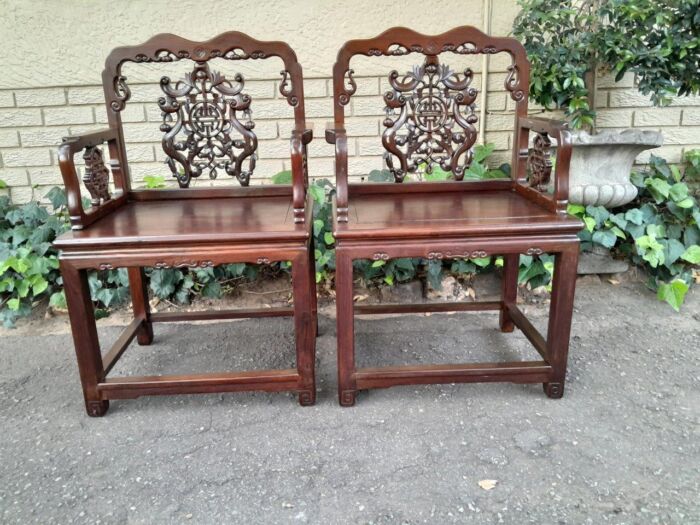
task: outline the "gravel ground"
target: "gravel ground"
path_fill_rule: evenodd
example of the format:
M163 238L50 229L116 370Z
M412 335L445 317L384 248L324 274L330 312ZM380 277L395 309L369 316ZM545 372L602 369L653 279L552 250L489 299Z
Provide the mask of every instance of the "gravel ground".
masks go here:
M548 400L539 385L481 384L394 388L363 393L354 409L337 406L335 387L335 330L333 318L323 315L318 343L319 400L315 407L301 408L292 395L264 393L159 397L113 402L106 418L89 419L84 412L70 335L66 331L49 335L3 335L0 341L0 423L1 427L0 520L4 523L498 523L577 524L700 523L700 366L700 293L691 294L681 314L675 314L636 282L617 286L586 280L578 286L567 389L563 400ZM211 324L157 326L154 346L130 348L113 374L199 371L273 366L286 367L294 362L290 320L267 319ZM362 364L436 362L534 357L523 335L499 333L496 314L465 314L412 316L357 321L358 357ZM543 307L526 307L538 328L546 326ZM100 334L106 344L118 336L117 327L101 325Z

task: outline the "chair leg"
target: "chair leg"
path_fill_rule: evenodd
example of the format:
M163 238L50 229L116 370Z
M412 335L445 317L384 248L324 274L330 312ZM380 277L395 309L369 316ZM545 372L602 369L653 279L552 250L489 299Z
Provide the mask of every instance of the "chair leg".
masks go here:
M502 283L502 295L501 299L503 303L500 313L499 322L501 332L513 332L514 328L514 324L505 305L510 304L515 304L517 301L517 291L519 263L519 254L505 254L504 261Z
M353 294L353 273L352 258L340 249L336 249L336 275L337 339L338 383L339 402L343 406L354 406L357 391L354 378L355 368L354 341L354 317Z
M556 254L555 261L547 340L547 348L549 360L553 370L553 379L549 382L543 384L546 395L551 398L562 398L564 390L570 334L572 319L579 250L578 243L565 251Z
M318 337L318 332L317 297L316 282L315 249L313 239L312 239L310 244L309 253L309 262L308 266L312 291L311 298L311 307L314 320L314 338Z
M91 299L86 270L79 270L69 264L61 262L61 269L75 348L86 408L88 415L94 417L102 416L108 411L109 401L101 399L96 385L104 380L104 371L95 321L94 310Z
M311 278L311 273L309 269L310 261L306 253L294 260L292 266L292 281L294 300L294 317L296 350L297 370L301 377L301 386L299 390L299 403L303 406L314 405L316 397L315 374L315 348L316 314L314 305L315 301L315 280Z
M150 320L150 306L148 300L148 294L145 275L143 268L138 267L128 268L128 270L134 315L136 318L141 317L144 319L137 333L137 341L139 345L150 345L153 340L153 329Z

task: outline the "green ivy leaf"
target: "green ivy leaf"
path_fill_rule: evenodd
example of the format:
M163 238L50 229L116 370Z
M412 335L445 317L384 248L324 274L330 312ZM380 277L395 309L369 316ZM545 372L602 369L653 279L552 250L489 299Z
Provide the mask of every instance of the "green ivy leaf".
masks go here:
M680 256L680 258L692 264L700 264L700 245L690 245Z
M382 260L376 260L378 261L374 261L371 266L373 268L377 268L385 265L386 263L386 261Z
M597 243L607 248L611 248L615 245L617 238L615 233L610 230L601 230L594 232L592 238L593 242Z
M286 184L292 184L292 172L289 170L279 172L271 177L271 181L273 184L277 184L281 185Z
M676 279L669 283L663 283L659 285L657 295L658 299L667 302L677 313L684 301L685 296L690 286L682 280Z
M9 300L8 299L7 305L10 310L14 311L18 311L20 307L20 299L18 298L13 298Z
M222 289L220 284L216 281L210 281L202 288L201 292L202 296L206 297L215 298L220 298L222 294Z
M331 245L334 244L335 240L335 239L332 233L328 231L324 233L324 240L327 245Z
M317 203L321 205L325 203L326 197L325 189L321 187L314 184L309 186L308 190L312 197Z
M629 210L625 213L624 218L628 221L636 225L642 225L644 217L642 211L639 209L635 208Z

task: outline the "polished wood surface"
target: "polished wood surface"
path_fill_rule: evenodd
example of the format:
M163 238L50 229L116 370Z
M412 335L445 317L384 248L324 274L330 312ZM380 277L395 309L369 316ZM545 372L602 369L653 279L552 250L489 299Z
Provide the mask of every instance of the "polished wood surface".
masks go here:
M143 395L250 391L296 391L301 406L315 403L315 339L317 332L317 311L314 272L311 198L308 194L307 147L313 135L305 120L302 70L291 47L282 42L263 42L237 32L229 32L204 42L195 42L170 34L157 35L142 45L115 49L107 58L103 79L109 127L104 130L65 139L59 150L59 163L67 194L72 230L56 239L86 409L90 417L106 414L110 399L134 398ZM294 320L296 369L117 378L106 377L135 338L140 345L153 344L153 323L291 315ZM144 267L196 269L231 263L267 264L278 261L292 261L293 308L206 312L151 313ZM121 115L131 96L130 86L120 70L126 62L168 63L187 60L197 75L174 87L166 77L159 84L166 97L155 97L152 103L163 111L164 148L169 170L182 188L174 190L131 189ZM245 93L243 77L238 75L210 86L215 71L209 69L208 60L259 60L279 56L285 64L279 84L280 104L292 105L296 122L289 138L292 186L246 186L254 172L256 140L248 107L253 99ZM110 270L121 267L128 268L134 319L102 357L87 277L91 269ZM236 178L244 187L188 188L191 179L216 172ZM86 211L82 204L83 195L74 157L85 150L92 164L83 181L92 189L93 207ZM109 170L115 187L113 194L106 193L104 177ZM98 146L106 143L109 150L109 169ZM236 132L244 136L242 143L235 142Z
M349 221L339 225L336 231L336 238L410 238L433 237L439 230L440 236L474 236L496 234L569 233L580 231L580 220L569 216L552 213L514 191L484 191L474 192L463 191L457 192L411 193L398 193L386 195L365 195L349 202Z
M60 248L71 246L104 246L127 245L135 243L192 243L224 242L230 243L258 241L293 240L303 241L309 237L309 230L304 224L295 224L290 196L270 197L196 199L130 202L83 230L66 232L56 240L55 245Z
M372 39L350 41L340 48L334 70L334 120L325 132L327 142L334 144L337 190L334 205L334 234L336 241L336 285L339 401L342 406L353 406L358 390L416 384L507 381L517 383L542 383L549 398L563 396L574 293L581 221L566 214L571 138L565 123L527 117L529 65L522 45L513 38L493 38L472 27L459 27L439 35L424 35L405 28L393 28ZM503 333L519 328L542 356L543 361L441 365L417 365L357 368L355 360L354 314L500 310L499 325ZM501 301L450 304L353 305L353 261L359 259L382 261L403 257L418 257L430 260L503 256ZM436 66L449 67L450 54L491 54L501 51L511 56L505 83L516 110L511 179L458 182L471 159L469 148L476 143L476 92L469 87L474 72L467 70L446 80L435 78ZM387 164L397 183L348 184L348 137L344 122L346 109L356 89L350 62L355 55L366 55L379 60L382 56L417 55L415 69L404 76L394 70L388 73L392 90L383 96L388 109L383 140ZM517 307L519 254L535 256L546 253L556 254L549 327L545 338ZM403 182L406 175L425 163L450 167L457 182ZM461 105L464 115L453 115L465 135L454 136L454 123L442 108L454 103ZM426 84L439 86L438 95L419 90ZM401 128L409 119L410 126L399 139L395 128ZM533 149L527 146L532 133L535 137ZM411 98L410 108L401 97Z

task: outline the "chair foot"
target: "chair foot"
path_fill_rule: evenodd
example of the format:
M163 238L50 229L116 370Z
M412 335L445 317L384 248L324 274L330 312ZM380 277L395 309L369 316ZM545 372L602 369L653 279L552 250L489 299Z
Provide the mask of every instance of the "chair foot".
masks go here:
M353 390L342 390L339 395L339 402L341 406L348 407L354 406L356 399L357 391Z
M511 322L507 322L509 323L504 323L500 325L500 331L504 333L512 333L514 330L514 324Z
M142 323L141 327L137 333L137 343L141 346L146 346L150 345L153 341L154 335L152 325L151 323Z
M306 390L298 393L298 398L300 406L314 406L316 399L316 394L315 390Z
M554 399L559 399L563 397L564 391L564 382L550 382L548 383L543 383L543 388L545 393L549 398Z
M109 407L109 400L103 400L101 401L86 401L86 408L87 414L91 417L100 417L104 416L107 412Z

